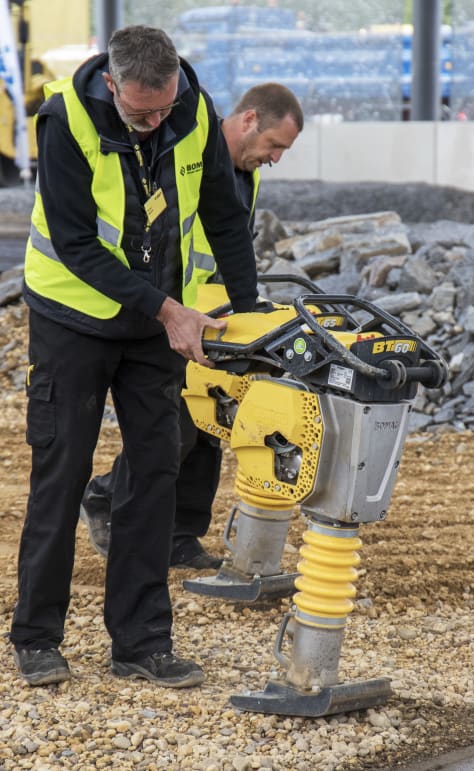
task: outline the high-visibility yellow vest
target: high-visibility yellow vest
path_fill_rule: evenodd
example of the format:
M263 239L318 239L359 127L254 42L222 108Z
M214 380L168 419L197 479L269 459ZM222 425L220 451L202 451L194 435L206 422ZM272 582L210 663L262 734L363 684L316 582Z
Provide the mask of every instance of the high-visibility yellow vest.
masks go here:
M197 276L197 280L199 284L206 283L209 279L215 273L217 268L215 260L213 256L211 247L205 235L204 228L198 215L195 220L192 233L191 254ZM260 181L260 174L258 169L255 169L252 175L253 179L253 187L251 209L250 215L254 214Z
M97 206L97 241L130 269L125 252L121 247L126 204L125 185L118 153L101 154L100 149L100 138L88 114L77 95L70 77L48 84L47 96L57 92L63 95L70 131L80 147L92 171L92 194ZM40 192L37 188L32 216L31 230L27 245L25 259L25 280L28 287L38 294L96 318L105 319L115 317L121 308L120 304L74 275L61 261L53 248ZM183 304L193 306L196 300L198 276L190 255L192 227L196 216L203 168L202 155L208 138L209 122L205 100L200 93L197 110L195 129L174 146L175 176L178 196L180 239L183 280Z

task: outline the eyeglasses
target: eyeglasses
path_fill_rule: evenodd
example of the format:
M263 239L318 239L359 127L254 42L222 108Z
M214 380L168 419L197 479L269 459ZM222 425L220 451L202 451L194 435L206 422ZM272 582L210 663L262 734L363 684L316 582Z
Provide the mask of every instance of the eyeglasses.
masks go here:
M133 118L145 118L159 113L161 119L166 118L171 112L175 108L181 103L179 99L168 105L147 110L139 111L133 111L133 108L129 108L120 95L120 91L116 83L113 81L114 86L116 90L116 94L119 99L122 106L128 117Z
M133 112L128 110L123 100L121 100L123 105L126 112L129 117L134 118L147 117L159 113L161 118L164 118L168 116L174 108L176 108L181 102L178 100L166 106L149 110L137 112Z

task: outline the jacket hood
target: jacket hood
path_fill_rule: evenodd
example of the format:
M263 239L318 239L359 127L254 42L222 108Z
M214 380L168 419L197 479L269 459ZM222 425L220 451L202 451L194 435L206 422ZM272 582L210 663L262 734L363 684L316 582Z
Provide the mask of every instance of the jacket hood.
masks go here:
M124 141L129 142L127 130L114 105L113 97L106 85L102 73L108 72L108 53L102 53L92 57L83 63L74 74L73 79L74 88L81 102L90 116L100 135L113 141ZM191 131L195 125L195 118L200 89L196 74L188 62L180 58L180 72L177 95L179 103L160 126L160 145L164 148L173 144Z

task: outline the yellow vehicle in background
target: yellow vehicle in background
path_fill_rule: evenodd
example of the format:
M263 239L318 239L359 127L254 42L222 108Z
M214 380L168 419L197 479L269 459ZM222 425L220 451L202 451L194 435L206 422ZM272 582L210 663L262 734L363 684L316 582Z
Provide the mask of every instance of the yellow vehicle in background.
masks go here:
M34 117L43 99L43 87L46 82L71 74L78 65L94 52L90 45L90 17L89 0L81 0L69 4L61 0L0 0L0 38L3 45L0 49L0 186L16 184L22 176L28 176L23 164L18 162L18 120L23 108L26 115L26 129L28 137L28 160L33 167L37 156L34 127ZM2 52L8 51L8 40L12 40L17 49L20 78L20 97L22 104L15 104L15 98L19 91L13 88L14 77L5 55L2 61Z

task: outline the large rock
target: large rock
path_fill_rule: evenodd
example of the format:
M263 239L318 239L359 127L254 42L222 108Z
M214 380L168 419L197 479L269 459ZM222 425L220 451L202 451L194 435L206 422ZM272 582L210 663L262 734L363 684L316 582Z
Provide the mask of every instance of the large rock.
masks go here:
M375 257L394 258L404 257L412 252L406 229L395 212L376 212L371 214L331 218L316 222L308 223L303 234L299 233L275 243L276 254L287 259L294 259L308 274L312 279L336 271L343 273L347 269L360 270ZM403 263L395 261L393 265Z
M474 250L471 246L474 230L471 226L449 221L410 227L401 222L398 212L380 212L302 221L285 220L286 236L271 246L267 239L265 258L259 257L259 268L274 274L297 268L313 280L321 291L333 294L353 294L370 301L398 318L449 363L449 380L442 389L425 389L422 396L416 400L410 424L412 430L445 430L448 425L460 431L474 426L472 412L474 369L473 361L474 339ZM279 295L268 295L281 301L290 301L300 290L288 285L279 286ZM272 211L272 231L278 232Z
M447 426L459 430L474 428L474 225L474 195L446 188L434 188L427 185L330 185L317 183L276 183L278 194L271 209L257 211L256 228L259 232L256 242L258 272L264 275L286 274L308 282L312 277L320 290L335 294L353 294L376 303L397 317L448 362L450 372L448 381L441 389L421 389L415 402L411 422L412 429L445 430ZM33 199L33 190L0 191L0 210L5 228L9 225L9 210L19 215L11 218L11 225L25 224ZM0 306L17 301L21 292L22 264L12 272L4 272L0 278ZM269 284L262 281L260 291L278 302L290 302L302 290L288 282ZM16 363L14 346L0 352L0 369L7 369L12 382L16 382L15 371L21 372L17 388L22 387L24 362ZM263 183L259 206L265 206L267 183ZM0 308L3 322L8 309ZM278 196L282 196L282 206L278 206Z

